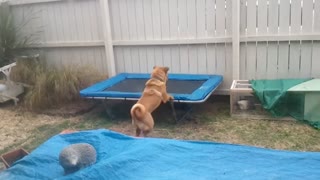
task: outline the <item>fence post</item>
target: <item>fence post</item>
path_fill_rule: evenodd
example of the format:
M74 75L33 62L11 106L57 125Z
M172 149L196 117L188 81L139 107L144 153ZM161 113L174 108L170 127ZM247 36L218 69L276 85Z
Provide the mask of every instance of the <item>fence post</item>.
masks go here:
M109 9L109 0L99 0L100 2L102 19L103 31L104 38L105 54L106 52L108 75L110 77L116 75L115 61L114 56L113 46L112 37L111 27Z
M233 0L232 3L232 64L233 62L232 68L233 66L232 72L233 76L233 80L237 80L240 79L240 0Z

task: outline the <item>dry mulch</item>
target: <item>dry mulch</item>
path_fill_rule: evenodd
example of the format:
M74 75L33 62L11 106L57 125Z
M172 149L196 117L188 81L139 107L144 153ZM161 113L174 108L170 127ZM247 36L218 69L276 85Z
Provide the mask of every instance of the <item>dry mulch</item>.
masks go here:
M0 104L0 130L1 128L0 135L0 150L2 150L6 147L10 145L25 139L33 133L34 129L41 126L46 125L54 124L67 118L87 112L94 108L94 103L89 102L77 102L73 104L68 104L63 106L59 108L47 110L41 113L34 113L24 110L20 105L16 106L9 102L4 104Z

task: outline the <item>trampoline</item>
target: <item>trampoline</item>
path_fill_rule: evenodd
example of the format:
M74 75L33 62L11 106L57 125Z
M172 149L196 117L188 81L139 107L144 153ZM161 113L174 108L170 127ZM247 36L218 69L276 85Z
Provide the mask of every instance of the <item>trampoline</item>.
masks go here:
M221 83L223 81L223 77L220 75L189 74L169 74L168 77L167 88L167 92L174 97L174 102L188 104L183 106L185 113L181 117L177 118L175 107L173 102L170 103L175 121L184 119L189 113L193 107L189 103L201 103L207 100L210 96ZM97 83L80 91L80 96L85 98L100 99L109 100L107 99L128 100L137 100L140 98L145 87L145 84L150 77L150 74L134 73L122 73L103 81ZM112 112L108 112L107 104L105 102L104 104L106 108L107 115L113 119Z
M150 78L150 74L126 73L121 73L111 78L97 83L80 91L80 97L99 99L113 99L134 100L138 100L141 96L141 94L145 86L146 81ZM169 74L168 78L167 87L167 92L173 96L175 102L200 103L206 101L206 100L222 82L223 78L221 75L211 75L189 74Z

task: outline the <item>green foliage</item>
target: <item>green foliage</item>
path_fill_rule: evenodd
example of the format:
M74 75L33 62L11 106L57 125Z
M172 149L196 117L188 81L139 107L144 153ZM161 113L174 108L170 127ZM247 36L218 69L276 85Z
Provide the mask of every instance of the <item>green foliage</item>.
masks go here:
M25 48L31 44L35 41L37 32L32 34L26 35L22 35L22 30L31 20L35 18L35 13L31 11L26 13L22 18L21 22L15 22L8 2L2 2L0 5L0 67L8 64L12 62L16 56L24 55L27 52L22 48Z
M9 61L10 58L12 58L11 55L10 50L11 52L13 47L14 48L15 37L16 37L14 31L15 33L12 17L9 7L7 3L1 3L0 6L0 66L2 66Z

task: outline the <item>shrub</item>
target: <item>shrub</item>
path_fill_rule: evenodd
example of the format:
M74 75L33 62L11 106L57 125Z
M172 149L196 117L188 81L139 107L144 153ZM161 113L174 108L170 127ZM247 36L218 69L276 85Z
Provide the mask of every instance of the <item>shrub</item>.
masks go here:
M98 71L92 67L88 66L83 66L71 65L60 68L53 67L49 68L45 64L33 59L34 60L26 60L18 61L17 65L15 69L12 73L12 78L16 81L31 85L25 96L24 100L24 104L27 108L35 110L40 110L63 105L80 99L79 92L82 89L105 78L102 74L98 73Z

